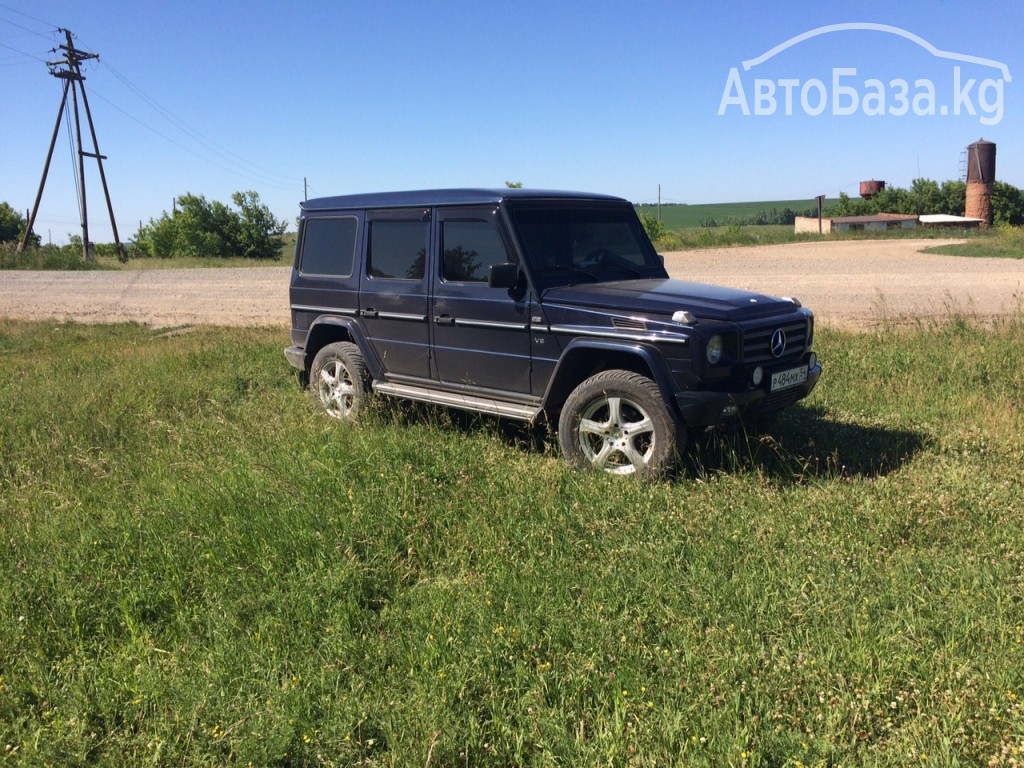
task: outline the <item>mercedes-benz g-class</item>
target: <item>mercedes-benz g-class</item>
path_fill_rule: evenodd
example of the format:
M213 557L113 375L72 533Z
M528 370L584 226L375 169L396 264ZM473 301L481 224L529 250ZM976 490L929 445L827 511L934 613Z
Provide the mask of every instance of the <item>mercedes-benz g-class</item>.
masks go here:
M327 197L303 203L290 288L292 345L284 353L331 416L353 422L370 392L530 422L544 418L557 425L558 443L570 464L624 474L658 475L668 469L685 446L688 433L734 420L759 421L809 395L822 372L812 348L814 318L797 300L669 278L632 205L624 199L601 195L516 189L456 189Z

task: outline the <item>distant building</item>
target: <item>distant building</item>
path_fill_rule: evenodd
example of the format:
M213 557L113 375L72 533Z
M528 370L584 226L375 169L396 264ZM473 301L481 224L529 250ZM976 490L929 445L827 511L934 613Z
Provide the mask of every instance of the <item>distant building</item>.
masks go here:
M961 229L981 227L986 220L982 218L941 214L931 214L929 215L921 215L919 219L922 226L932 228L954 228Z
M831 234L835 232L864 231L898 229L912 229L918 226L919 217L914 215L883 213L869 215L822 218L820 233L825 234ZM819 233L819 220L814 217L796 217L794 231L798 233L804 232Z

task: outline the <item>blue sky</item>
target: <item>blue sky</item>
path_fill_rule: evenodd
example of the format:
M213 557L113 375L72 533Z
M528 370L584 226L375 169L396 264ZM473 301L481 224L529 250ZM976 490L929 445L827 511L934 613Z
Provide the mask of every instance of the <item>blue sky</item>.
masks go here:
M121 238L130 239L140 224L170 209L174 197L189 192L228 203L233 192L254 189L278 217L294 221L307 179L309 196L449 186L499 186L521 180L526 186L612 193L640 203L662 201L688 203L799 199L857 193L860 180L879 179L903 187L919 176L941 180L958 177L961 150L981 137L997 142L997 178L1024 187L1024 54L1018 40L1024 25L1024 3L850 2L591 2L585 5L556 2L277 2L215 3L193 0L164 3L117 0L0 0L0 199L25 212L34 202L60 100L61 81L47 74L61 26L74 32L77 46L102 58L85 65L85 83ZM58 243L81 231L67 128L62 127L35 229ZM845 29L802 40L746 71L742 64L811 29L852 22L888 25L971 61L937 56L913 39L880 30ZM90 233L97 242L113 239L94 161L86 162ZM907 83L904 115L900 111L900 81ZM1005 64L1010 83L1002 71L977 59Z

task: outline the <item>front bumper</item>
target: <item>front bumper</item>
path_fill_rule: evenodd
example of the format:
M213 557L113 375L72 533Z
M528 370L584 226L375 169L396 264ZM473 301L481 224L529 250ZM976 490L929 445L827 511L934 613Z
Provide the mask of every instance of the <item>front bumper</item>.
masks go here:
M764 387L740 392L694 391L682 391L675 395L678 410L686 426L696 428L713 426L748 413L774 411L788 406L806 397L815 387L821 375L821 365L816 363L808 369L807 379L802 384L773 393L768 392Z

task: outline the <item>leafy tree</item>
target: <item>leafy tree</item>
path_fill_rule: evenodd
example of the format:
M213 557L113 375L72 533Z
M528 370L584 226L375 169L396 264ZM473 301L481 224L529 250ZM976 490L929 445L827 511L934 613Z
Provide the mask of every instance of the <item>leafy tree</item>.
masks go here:
M22 215L6 202L0 202L0 242L20 242L24 235L27 221ZM31 239L35 245L39 245L39 236L33 235Z
M665 236L666 232L666 228L663 222L661 221L652 213L644 211L639 214L640 221L648 236L652 242L656 242Z
M940 212L943 201L939 184L935 181L922 178L916 178L912 182L907 201L917 208L913 213L924 214Z
M967 185L960 180L948 180L942 183L920 178L913 180L910 189L887 187L870 200L855 199L844 193L840 193L838 202L831 205L825 213L828 217L870 215L884 212L910 214L939 214L964 215ZM1013 219L1013 211L1017 210L1020 217L1019 222L1024 224L1024 208L1015 207L1014 199L1020 200L1020 190L1001 182L996 182L996 189L992 200L997 222L1001 214L1008 223Z
M258 194L252 190L247 192L237 192L232 195L232 202L239 208L241 217L238 241L242 257L257 259L278 259L283 242L283 235L288 223L284 220L277 221L267 206L261 203Z
M204 196L188 193L177 198L175 210L170 214L164 212L159 219L152 220L139 231L137 239L140 247L149 255L164 258L189 256L198 257L239 257L259 259L278 259L287 223L274 218L268 207L262 204L257 193L250 191L232 194L232 202L238 207L237 211L218 201L208 201Z
M523 188L523 183L520 181L506 181L505 184L506 188L514 189L518 189Z
M1020 189L1002 181L994 181L992 201L993 223L1014 226L1024 225L1024 192Z
M966 207L966 182L959 180L949 180L941 185L940 192L941 200L939 208L939 212L954 215L963 215Z

